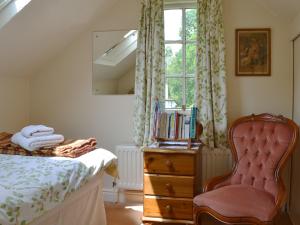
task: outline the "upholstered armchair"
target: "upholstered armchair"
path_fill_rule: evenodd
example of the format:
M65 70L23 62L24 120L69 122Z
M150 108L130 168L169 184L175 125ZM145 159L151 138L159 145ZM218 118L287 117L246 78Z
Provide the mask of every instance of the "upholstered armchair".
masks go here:
M194 198L194 214L195 224L201 224L201 214L206 213L227 224L249 224L260 225L273 224L280 212L285 202L286 196L286 190L281 175L282 170L284 165L294 149L298 140L298 127L293 121L281 116L275 116L268 114L263 114L259 115L253 115L241 118L234 122L228 132L228 137L230 146L235 164L233 172L224 176L214 178L207 183L204 188L204 192Z

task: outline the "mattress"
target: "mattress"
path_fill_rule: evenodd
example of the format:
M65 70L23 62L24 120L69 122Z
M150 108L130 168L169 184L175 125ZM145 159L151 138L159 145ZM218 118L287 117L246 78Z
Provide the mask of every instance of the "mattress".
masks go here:
M116 174L113 169L116 168L116 156L104 149L97 149L93 151L75 159L60 157L34 157L11 155L0 155L0 225L25 225L29 224L49 211L60 205L78 191L88 184L91 179L96 176L101 176L105 170L112 174Z

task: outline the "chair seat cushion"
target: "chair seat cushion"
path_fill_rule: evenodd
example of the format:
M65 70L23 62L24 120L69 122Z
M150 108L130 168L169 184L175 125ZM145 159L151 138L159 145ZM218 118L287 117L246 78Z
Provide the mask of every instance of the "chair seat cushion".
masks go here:
M204 193L199 195L194 198L194 204L200 207L205 206L210 208L220 214L227 217L253 217L265 222L273 219L276 207L274 197L269 193L265 191L254 188L252 186L240 185L231 185L222 187L212 191Z

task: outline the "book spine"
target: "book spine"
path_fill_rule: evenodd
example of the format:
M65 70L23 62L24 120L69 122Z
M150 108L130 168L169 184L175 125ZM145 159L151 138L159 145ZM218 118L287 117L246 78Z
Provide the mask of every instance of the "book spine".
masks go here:
M184 116L186 116L182 114L181 117L181 138L184 138Z
M184 138L187 139L188 139L190 134L189 135L190 129L190 117L186 115L185 117L184 128Z
M170 120L171 122L170 116L168 113L167 118L167 138L170 138L170 122L171 124Z
M174 137L175 135L175 139L178 139L179 125L179 115L177 111L176 111L174 115L175 119L174 117L175 123L174 125L175 131L174 133L175 133Z
M195 138L196 122L196 117L195 119L196 114L195 110L197 109L194 107L192 107L191 111L191 115L190 130L190 138L193 138L191 139Z
M159 125L159 132L157 133L159 133L158 137L162 137L162 131L163 127L162 129L163 119L163 113L160 114Z
M158 113L157 118L156 125L155 136L158 137L160 136L160 127L161 117L161 113Z
M166 138L169 138L169 128L170 120L169 115L170 114L166 113L166 126L165 124L166 128Z
M155 105L155 111L153 117L153 125L154 123L152 135L155 137L171 139L177 140L180 139L190 139L188 138L195 139L197 136L197 118L198 110L195 106L191 108L191 114L189 115L176 111L172 113L163 112L159 110L159 105Z
M171 126L170 130L171 128L170 134L170 138L173 139L175 138L175 129L174 131L175 125L175 119L174 115L176 114L172 113L171 116Z
M163 137L166 138L167 138L167 113L165 113L164 116L164 133Z
M182 115L180 114L178 114L178 139L181 139L182 137Z
M161 120L160 129L161 127L160 132L160 137L163 138L165 137L165 113L162 113L161 118Z

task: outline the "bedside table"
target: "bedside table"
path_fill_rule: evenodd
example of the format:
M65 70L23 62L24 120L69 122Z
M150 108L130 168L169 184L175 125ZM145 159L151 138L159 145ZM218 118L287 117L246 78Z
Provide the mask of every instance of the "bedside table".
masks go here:
M201 147L195 147L188 150L177 146L174 150L171 145L167 147L163 148L148 147L144 149L144 210L143 223L167 223L190 224L194 224L193 219L193 197L197 195L201 192Z

